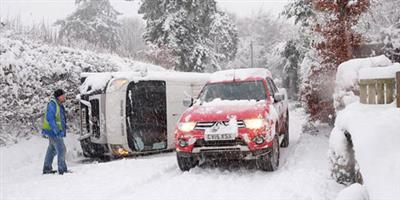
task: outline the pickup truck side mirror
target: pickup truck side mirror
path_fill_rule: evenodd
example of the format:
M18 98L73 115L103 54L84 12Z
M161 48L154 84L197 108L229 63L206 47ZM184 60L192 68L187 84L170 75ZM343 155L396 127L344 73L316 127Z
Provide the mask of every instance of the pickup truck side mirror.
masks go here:
M285 95L281 93L275 93L274 97L274 101L275 103L283 101L285 99Z
M184 98L182 104L183 102L183 106L188 107L192 106L193 104L193 98L191 97L189 98Z

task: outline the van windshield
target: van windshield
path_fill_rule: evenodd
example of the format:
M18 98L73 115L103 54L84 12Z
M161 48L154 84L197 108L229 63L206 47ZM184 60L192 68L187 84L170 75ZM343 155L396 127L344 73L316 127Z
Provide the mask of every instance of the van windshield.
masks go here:
M215 99L228 100L257 100L257 101L266 99L266 93L264 85L262 81L258 81L230 82L217 83L207 84L202 91L199 97L201 102L210 102Z

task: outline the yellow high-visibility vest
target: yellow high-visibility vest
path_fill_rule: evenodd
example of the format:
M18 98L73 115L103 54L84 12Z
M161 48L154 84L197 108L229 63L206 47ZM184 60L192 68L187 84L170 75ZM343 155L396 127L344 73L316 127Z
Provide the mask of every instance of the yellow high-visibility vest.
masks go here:
M57 126L61 132L62 129L63 130L62 124L61 120L60 107L57 101L55 100L57 99L51 98L51 101L55 103L56 107L56 116L55 114L56 120L55 118ZM47 111L46 109L46 114L45 114L43 122L43 126L42 128L46 130L51 130L51 127L48 121L47 120Z

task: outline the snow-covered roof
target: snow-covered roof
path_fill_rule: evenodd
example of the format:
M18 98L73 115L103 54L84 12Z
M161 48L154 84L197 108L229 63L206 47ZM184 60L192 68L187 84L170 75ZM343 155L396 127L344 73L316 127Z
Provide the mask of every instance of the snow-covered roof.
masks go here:
M400 70L400 64L398 63L393 63L395 64L385 67L366 68L361 69L359 72L359 79L380 79L395 78L396 74L396 72L399 72Z
M225 70L216 72L211 75L210 82L219 82L237 80L244 80L254 78L261 78L272 77L271 73L268 69L262 68L246 68L244 69L237 69Z

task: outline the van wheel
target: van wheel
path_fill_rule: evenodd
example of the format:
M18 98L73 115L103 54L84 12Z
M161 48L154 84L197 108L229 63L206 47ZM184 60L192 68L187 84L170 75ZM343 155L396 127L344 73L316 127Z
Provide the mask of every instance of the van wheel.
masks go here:
M107 152L107 148L106 146L102 144L92 143L90 140L90 138L87 138L80 141L83 155L88 158L101 158Z
M259 169L266 171L274 171L278 169L279 163L280 152L279 145L279 140L276 136L273 142L272 151L266 155L264 155L260 157L256 160L256 164Z
M287 109L287 116L286 114L287 118L286 116L285 128L284 137L281 144L281 147L288 147L289 145L289 112Z
M177 159L179 168L183 171L188 171L192 168L194 168L197 164L197 162L195 158L191 156L183 156L179 153L177 153Z

